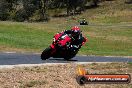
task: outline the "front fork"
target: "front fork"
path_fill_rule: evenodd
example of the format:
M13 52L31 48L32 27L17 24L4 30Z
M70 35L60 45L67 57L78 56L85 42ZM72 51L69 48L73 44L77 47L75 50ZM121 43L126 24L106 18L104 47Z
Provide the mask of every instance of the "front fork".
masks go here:
M55 45L52 43L50 46L52 50L51 55L53 55L56 51Z

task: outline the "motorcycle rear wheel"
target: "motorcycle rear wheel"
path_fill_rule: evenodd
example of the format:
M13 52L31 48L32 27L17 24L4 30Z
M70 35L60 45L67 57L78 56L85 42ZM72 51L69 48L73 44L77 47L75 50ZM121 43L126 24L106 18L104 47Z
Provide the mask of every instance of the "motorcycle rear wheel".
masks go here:
M71 57L64 57L64 59L68 61L69 60L71 60Z
M78 51L74 52L71 52L67 54L68 55L63 58L68 61L69 60L70 60L74 57L75 57L78 52Z
M52 51L51 47L46 48L42 53L41 56L42 61L43 60L45 60L51 57L51 51Z

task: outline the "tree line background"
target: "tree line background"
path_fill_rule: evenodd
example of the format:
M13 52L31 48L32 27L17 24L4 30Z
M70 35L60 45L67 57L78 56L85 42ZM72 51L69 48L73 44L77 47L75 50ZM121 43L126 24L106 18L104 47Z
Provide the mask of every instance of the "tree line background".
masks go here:
M92 8L97 7L99 2L106 1L104 0L0 0L0 20L4 21L6 20L19 21L23 22L21 21L48 21L50 18L50 16L55 16L53 17L60 16L63 12L63 16L68 16L78 14L82 14L80 13L84 11L88 8Z

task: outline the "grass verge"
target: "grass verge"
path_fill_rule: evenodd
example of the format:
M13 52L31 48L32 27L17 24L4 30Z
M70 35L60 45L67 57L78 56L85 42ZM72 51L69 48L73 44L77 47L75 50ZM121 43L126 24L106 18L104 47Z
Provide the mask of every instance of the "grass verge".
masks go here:
M132 12L131 10L132 4L124 4L125 0L112 0L108 1L105 1L99 4L99 7L97 8L88 9L88 10L80 15L79 15L68 17L53 18L50 22L46 23L31 23L5 22L0 22L0 51L7 51L28 52L37 52L41 53L45 48L49 46L52 41L52 38L54 34L61 31L66 29L70 29L71 26L80 24L77 22L81 19L79 18L84 18L89 21L89 25L87 26L80 26L84 34L88 38L88 42L85 46L81 48L79 54L92 55L103 55L124 56L132 56L132 28L132 15L131 17Z
M52 38L54 34L63 30L70 28L71 25L69 24L71 23L63 23L66 24L65 26L62 26L62 24L48 23L26 23L8 22L0 22L0 51L11 51L30 52L40 52L45 48L49 46L52 41ZM119 23L117 24L112 25L100 24L92 25L92 24L88 26L80 26L84 34L88 39L88 41L84 47L83 46L79 53L79 54L92 55L114 55L131 56L132 54L132 31L130 27L130 23L124 23L126 24ZM67 26L68 24L70 25L68 26Z

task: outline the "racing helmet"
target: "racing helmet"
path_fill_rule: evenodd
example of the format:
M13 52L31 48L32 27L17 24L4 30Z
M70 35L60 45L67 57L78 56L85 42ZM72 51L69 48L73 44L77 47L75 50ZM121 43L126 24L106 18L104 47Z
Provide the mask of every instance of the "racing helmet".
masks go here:
M71 33L73 37L79 37L79 36L81 32L79 27L77 26L75 26L71 28Z

